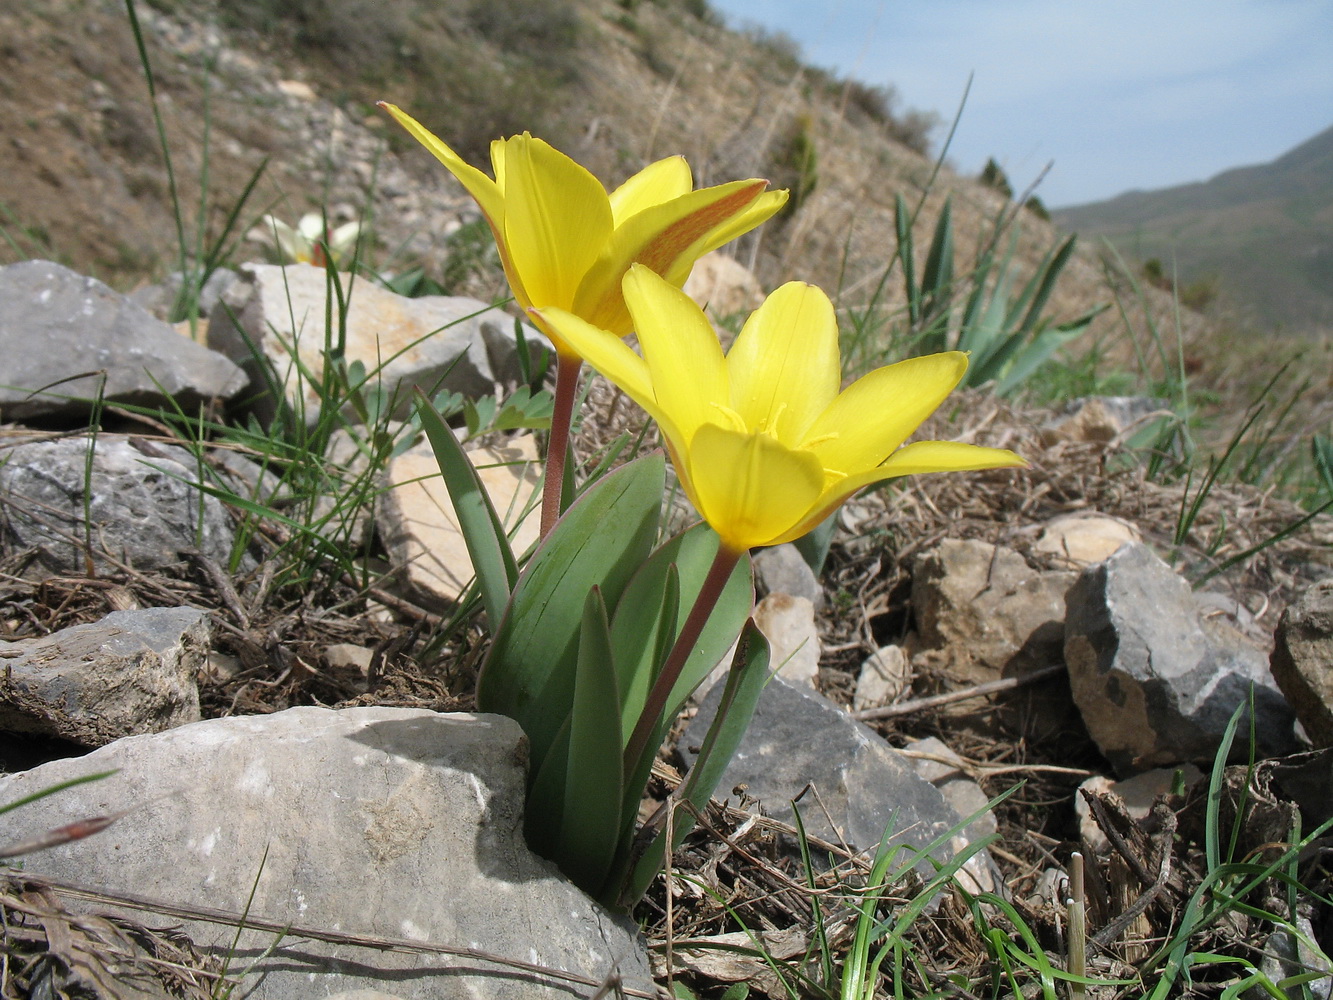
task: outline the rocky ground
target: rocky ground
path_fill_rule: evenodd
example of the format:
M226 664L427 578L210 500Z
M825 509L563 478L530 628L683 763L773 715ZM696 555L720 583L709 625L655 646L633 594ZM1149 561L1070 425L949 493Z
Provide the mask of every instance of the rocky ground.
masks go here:
M934 866L910 857L889 890L885 913L922 912L907 928L909 991L977 997L1000 966L993 929L1063 966L1072 851L1086 856L1091 972L1129 982L1098 995L1139 997L1162 971L1149 963L1215 869L1218 810L1235 858L1273 859L1299 817L1307 833L1328 818L1331 522L1261 489L1219 483L1192 510L1200 485L1150 476L1132 437L1158 414L1156 400L1101 398L1033 411L964 391L924 433L1018 450L1030 469L912 479L847 505L818 573L789 547L760 554L758 618L785 665L713 806L629 920L596 910L521 841L522 743L511 725L469 711L485 636L457 601L470 571L398 387L483 396L522 380L512 317L488 307L502 287L467 202L418 151L398 145L362 91L271 37L224 26L179 3L140 9L188 222L208 163L212 197L203 228L213 236L264 156L271 158L249 215L326 207L335 222L370 215L370 255L387 274L417 263L473 298L404 299L362 280L345 359L377 369L386 327L405 350L366 392L347 394L324 361L324 272L259 264L218 275L193 325L168 326L175 218L136 50L119 3L57 0L0 11L0 134L7 145L0 185L7 241L0 267L0 731L0 805L93 773L118 772L3 813L0 855L24 866L0 884L0 996L221 996L235 979L269 996L662 996L669 981L711 997L742 981L757 995L790 995L753 945L785 965L797 994L819 996L820 954L846 955L867 861L885 829L960 871L944 891L928 888ZM820 183L799 210L735 251L755 272L720 314L751 308L758 290L791 276L825 283L855 313L883 277L897 192L922 201L914 232L924 245L950 193L964 261L1014 204L920 155L778 52L657 4L586 4L587 71L563 107L566 147L611 181L663 153L685 151L703 182L782 169L783 136L804 121L820 153ZM1331 946L1323 840L1302 851L1294 873L1315 895L1256 892L1268 913L1232 911L1192 937L1195 952L1246 957L1278 980L1313 962L1313 995L1328 996L1327 971L1307 945ZM501 506L519 512L531 492L538 440L485 418L469 441ZM1250 401L1224 387L1267 377L1248 352L1210 348L1201 319L1185 314L1181 361L1239 415ZM1089 341L1115 363L1151 349L1145 328L1176 329L1171 302L1151 288L1145 300L1099 318ZM642 419L627 401L594 380L578 441L584 462ZM1206 780L1232 714L1253 692L1259 767L1226 774L1210 803ZM1064 320L1112 297L1095 256L1076 257L1049 309ZM707 697L662 754L645 811L670 796L711 708ZM1017 258L1030 269L1057 235L1024 209ZM1196 965L1191 995L1219 996L1237 981L1232 967ZM227 250L231 262L262 253L246 219ZM797 799L814 861L801 863L790 800ZM405 82L389 96L414 107L440 98ZM443 337L417 343L420 334L467 316ZM726 284L695 291L718 307ZM962 865L967 843L998 837ZM892 275L885 314L902 302Z
M736 981L782 996L771 967L726 947L754 943L799 968L816 934L812 906L823 899L835 950L851 929L835 895L853 883L884 831L944 862L995 832L911 932L937 963L916 971L921 989L953 974L984 979L993 959L966 893L1007 899L1053 955L1061 951L1064 872L1076 847L1087 857L1094 972L1130 978L1203 878L1206 779L1233 712L1253 695L1260 765L1237 827L1237 857L1284 841L1298 813L1309 831L1327 818L1328 754L1333 727L1327 682L1333 519L1318 516L1251 556L1245 551L1300 522L1302 510L1257 489L1220 485L1206 497L1185 539L1174 540L1184 487L1155 484L1122 448L1127 426L1154 412L1141 401L1096 398L1056 411L1019 411L983 393L961 393L922 433L1018 450L1031 468L913 479L846 506L819 574L789 546L758 556L759 620L782 663L712 809L634 914L653 950L623 920L597 910L521 843L522 744L512 724L466 713L485 640L456 604L466 569L449 563L447 504L420 479L431 463L393 412L395 388L439 381L440 359L426 349L407 351L384 377L383 423L349 426L350 445L327 442L310 477L246 437L182 435L162 409L221 414L222 397L245 395L241 328L261 353L285 337L268 294L303 295L315 331L323 296L300 290L320 269L249 267L220 294L202 346L106 287L49 262L0 268L0 344L12 364L0 467L0 625L3 629L4 802L100 771L117 771L9 813L4 854L25 859L5 894L11 993L38 995L46 986L111 995L209 994L220 976L267 970L256 995L292 997L371 988L396 996L532 996L538 987L594 993L616 975L628 995L652 995L671 976L705 991ZM355 305L372 328L404 314L403 340L458 315L448 387L471 394L514 378L516 343L510 318L458 299L401 299L368 289ZM470 443L500 461L489 484L502 509L531 490L534 446L523 432L488 433ZM1208 948L1239 948L1290 971L1272 924L1240 916L1209 931ZM642 417L596 382L583 417L583 458ZM653 794L668 795L699 741L713 703L706 697L661 760ZM95 383L51 345L74 328L106 371ZM317 427L320 417L310 371L287 388L288 412ZM816 856L831 857L807 873L792 850L795 798ZM1329 913L1317 897L1301 898L1297 918L1321 941ZM905 905L932 872L923 855L893 886ZM252 934L236 942L218 923L245 911ZM1300 873L1311 890L1326 889L1317 851ZM349 321L348 360L376 361ZM96 437L84 431L94 388L103 414ZM250 398L250 412L276 413L276 399ZM87 917L88 899L122 916ZM140 379L143 358L153 358L154 385ZM186 920L187 938L160 929Z

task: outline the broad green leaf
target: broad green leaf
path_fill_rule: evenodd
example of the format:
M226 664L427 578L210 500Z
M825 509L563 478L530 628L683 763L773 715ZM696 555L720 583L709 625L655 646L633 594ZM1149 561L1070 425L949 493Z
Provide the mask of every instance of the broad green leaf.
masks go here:
M624 710L621 718L626 735L636 724L661 660L654 662L658 648L667 649L681 629L717 553L718 537L706 524L699 524L662 544L631 579L615 608L611 629L612 646L617 666ZM673 720L686 699L734 643L753 607L753 586L750 560L747 554L741 558L721 594L667 702L664 718ZM660 619L672 564L679 578L679 597L670 627L670 640L662 642Z
M478 709L507 715L519 722L530 739L533 766L540 769L557 730L572 709L578 638L586 597L594 585L600 587L606 604L615 605L634 571L647 559L656 534L665 481L665 460L659 453L631 462L604 477L576 500L534 552L515 585L478 678Z
M479 584L486 613L493 627L497 627L518 578L518 572L505 530L471 462L442 418L421 392L417 390L417 412L440 467Z
M1034 275L1032 281L1040 280L1040 284L1023 319L1020 329L1028 331L1034 328L1052 293L1058 279L1072 255L1077 241L1077 235L1071 235L1052 254L1048 254ZM1022 299L1026 299L1026 291Z
M572 712L566 712L553 737L543 760L530 759L529 768L528 794L525 803L525 837L529 846L542 857L554 860L559 856L561 846L560 837L563 827L563 816L572 724Z
M1049 361L1055 351L1082 334L1090 324L1093 318L1102 311L1103 306L1068 324L1041 330L1035 334L1029 342L1001 367L1002 376L998 378L995 387L996 394L1003 396L1020 386L1038 369Z
M716 715L693 766L676 796L701 812L706 806L744 735L769 675L769 649L766 639L752 621L748 621L743 629L735 663L729 673ZM664 826L637 859L632 859L633 867L620 898L622 905L633 905L642 895L662 865L667 845ZM689 810L677 809L673 823L673 848L678 845L694 826L694 820Z
M597 586L588 593L581 624L573 706L567 757L558 864L567 876L586 891L595 892L600 887L614 858L621 833L622 783L622 741L616 676L605 604Z

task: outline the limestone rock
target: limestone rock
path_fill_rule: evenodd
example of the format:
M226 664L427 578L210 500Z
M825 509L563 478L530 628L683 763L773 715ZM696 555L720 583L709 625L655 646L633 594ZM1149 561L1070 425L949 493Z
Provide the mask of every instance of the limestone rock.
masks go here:
M1118 438L1132 434L1160 417L1171 416L1167 400L1148 397L1088 397L1071 400L1067 403L1062 414L1042 428L1043 441L1048 445L1063 441L1108 443Z
M1284 612L1277 628L1271 662L1272 676L1289 701L1307 734L1316 747L1333 747L1333 578L1320 581L1303 593L1297 601Z
M912 655L913 676L945 677L955 689L1025 675L1062 662L1064 592L1077 575L1069 571L1033 569L1017 551L978 540L946 539L918 556L913 566L912 601L919 642ZM1063 678L1054 678L988 699L1011 726L1031 739L1041 740L1077 724L1077 714ZM943 707L944 713L979 720L978 709L993 711L986 703L972 699Z
M889 825L894 829L887 843L922 847L959 823L959 816L932 784L917 775L905 757L889 746L877 733L819 695L775 677L768 682L740 746L717 785L719 798L743 785L745 794L759 801L765 813L788 822L793 816L790 801L811 785L818 791L818 799L807 793L801 801L802 816L809 833L836 844L844 842L856 850L874 852ZM724 685L714 685L680 741L681 754L690 764L714 716ZM979 883L991 889L990 860L984 854L970 860L967 869ZM950 839L954 852L967 846L965 833Z
M1076 570L1108 558L1124 544L1143 540L1141 534L1136 526L1121 519L1092 512L1093 513L1061 515L1046 522L1033 550L1052 557L1056 566Z
M917 557L913 568L912 603L922 647L954 650L952 675L961 683L978 684L1039 669L1060 662L1063 637L1064 593L1076 576L1071 572L1033 570L1017 551L976 540L946 539Z
M170 729L201 718L196 677L204 664L211 642L211 622L207 611L182 607L116 611L95 623L75 625L43 637L12 642L0 640L0 664L6 672L0 687L0 730L54 736L86 746L97 747L124 736Z
M1068 593L1065 652L1073 695L1090 734L1120 775L1189 761L1211 762L1231 714L1254 694L1260 752L1266 756L1296 751L1292 713L1269 672L1266 651L1239 632L1201 614L1188 584L1142 544L1129 544L1107 560L1085 569Z
M790 683L800 683L813 690L817 676L822 649L811 603L803 597L795 597L782 593L772 593L760 601L754 611L753 620L770 644L770 666L778 672L779 676Z
M817 612L823 609L824 601L823 588L815 574L794 544L789 543L761 550L752 557L757 587L761 594L782 593L807 599Z
M371 388L386 393L394 416L402 420L411 408L413 386L432 394L444 389L475 396L491 393L496 382L516 381L521 377L511 316L471 298L442 296L404 298L363 279L355 279L346 316L345 362L360 362L371 376ZM287 401L313 423L320 409L320 399L312 383L298 376L292 350L315 380L322 375L326 342L326 270L303 264L286 265L244 264L240 269L240 279L229 287L209 317L209 345L258 374L247 339L256 345L284 383ZM254 404L260 419L270 419L277 409L274 399L259 399ZM534 342L540 339L534 330L527 334Z
M904 649L894 644L880 648L866 659L859 670L853 701L853 710L860 711L889 704L897 699L910 687L912 675L911 665Z
M967 818L988 807L989 799L978 783L967 775L962 768L963 759L937 736L907 742L902 749L916 774L936 787L947 802L961 818ZM968 838L972 843L998 832L998 823L993 812L986 811L973 820L965 830Z
M44 415L84 416L99 393L105 401L156 407L173 400L189 414L202 402L230 398L246 386L247 376L229 359L178 335L171 327L96 279L83 276L50 261L32 260L0 267L0 357L4 357L4 374L0 381L0 409L8 420ZM99 373L62 381L89 372L105 372L104 386ZM33 390L52 386L36 396Z
M434 602L455 602L475 573L434 453L426 445L409 450L391 461L386 470L386 491L378 508L378 521L391 559L415 592ZM468 451L500 519L507 525L517 525L511 536L511 545L518 554L537 540L540 514L537 508L542 474L534 437L524 434L500 445Z
M130 299L158 318L167 321L182 287L183 279L181 272L172 272L162 283L142 286L129 294ZM210 276L198 293L198 314L202 323L216 306L222 295L238 277L236 272L226 268L218 268ZM180 332L178 324L175 328Z
M300 934L302 928L473 949L576 973L598 983L614 969L634 988L651 990L643 949L632 926L605 913L526 847L522 838L526 742L516 722L494 715L441 715L427 711L377 707L342 710L297 708L267 716L207 720L161 734L123 739L82 758L52 763L0 779L0 801L10 801L73 777L115 768L112 777L74 787L24 807L23 822L35 831L132 808L133 813L100 834L27 857L28 872L120 892L241 913L248 908L252 918L293 925L285 936L246 931L229 960L232 970L249 970L240 992L254 1000L318 1000L346 990L386 990L405 1000L569 1000L569 984L469 957L426 952L408 953L317 941ZM229 954L234 929L210 924L186 923L196 945ZM136 919L159 924L180 921L135 913Z
M93 565L98 572L115 572L121 563L142 571L178 563L181 551L197 549L222 566L227 564L235 537L223 504L212 496L199 496L196 464L186 450L118 435L100 434L93 443L82 437L31 442L11 449L0 473L0 540L13 549L37 548L39 564L50 574L85 573L89 541ZM86 463L90 445L94 449L90 471Z
M702 308L706 308L714 317L723 317L754 310L763 300L763 290L754 274L733 258L720 250L705 255L696 262L683 290Z

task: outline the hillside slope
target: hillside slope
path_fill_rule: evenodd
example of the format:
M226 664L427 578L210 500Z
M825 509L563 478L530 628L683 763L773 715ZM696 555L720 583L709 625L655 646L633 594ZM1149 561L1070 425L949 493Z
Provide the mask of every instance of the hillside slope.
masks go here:
M807 139L817 154L818 183L793 213L732 249L770 287L794 276L824 285L850 307L874 294L894 253L893 203L898 193L914 206L927 190L914 232L923 254L944 199L952 194L960 269L992 234L996 217L1011 206L998 192L943 169L903 142L901 125L874 92L810 69L778 40L729 32L706 4L684 0L494 0L488 3L348 0L144 0L137 8L153 63L189 238L206 175L210 200L206 230L215 235L254 170L268 162L240 231L265 210L290 220L323 204L336 219L369 214L377 241L370 259L382 269L420 263L437 275L474 207L441 168L372 106L380 97L401 104L475 160L483 155L488 137L526 128L549 138L612 184L663 154L684 153L701 183L759 174L787 186L800 180L792 161L793 136ZM0 133L5 139L0 185L0 264L26 256L51 256L125 289L168 272L176 263L171 178L164 169L133 36L119 0L41 0L0 8ZM1070 318L1112 297L1093 254L1073 260L1047 311L1056 320ZM1032 213L1022 212L1015 252L1022 279L1060 235ZM251 242L235 249L236 261L261 255L263 248ZM902 298L897 274L885 284L888 306ZM1168 316L1169 304L1158 298L1152 308Z
M1209 181L1147 192L1131 192L1107 201L1065 209L1054 214L1056 222L1085 236L1106 237L1122 252L1142 260L1158 257L1169 272L1173 261L1177 264L1182 284L1215 277L1221 292L1259 327L1309 334L1333 330L1333 128L1328 129L1270 163L1225 171Z

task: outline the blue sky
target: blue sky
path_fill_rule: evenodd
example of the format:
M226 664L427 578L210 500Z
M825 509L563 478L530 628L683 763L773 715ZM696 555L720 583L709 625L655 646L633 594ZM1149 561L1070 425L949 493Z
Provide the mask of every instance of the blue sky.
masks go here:
M1149 189L1206 179L1230 167L1267 162L1333 124L1333 1L1320 0L829 0L709 0L735 26L749 21L786 32L800 43L807 61L874 84L892 83L905 106L937 112L945 123L953 117L971 71L976 77L949 156L959 170L972 173L993 154L1021 190L1053 159L1054 166L1037 193L1052 207L1104 199L1130 189Z

